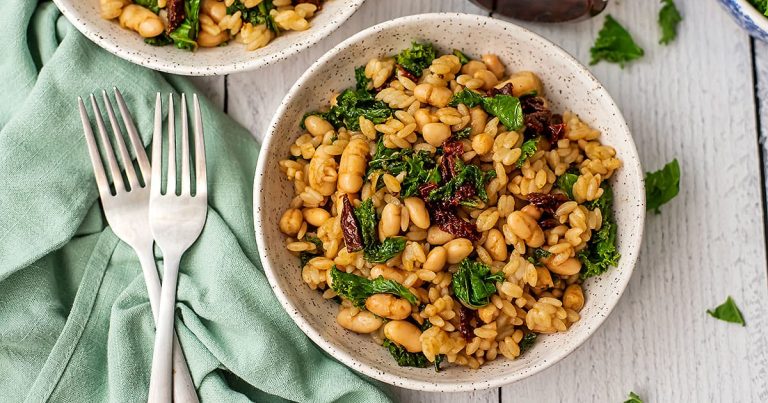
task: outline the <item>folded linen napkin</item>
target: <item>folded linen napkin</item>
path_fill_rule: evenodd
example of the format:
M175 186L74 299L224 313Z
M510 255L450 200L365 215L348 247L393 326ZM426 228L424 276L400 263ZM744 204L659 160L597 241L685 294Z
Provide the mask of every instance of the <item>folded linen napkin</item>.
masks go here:
M122 89L146 145L149 141L155 92L196 92L186 80L132 65L95 46L69 25L52 3L15 0L0 1L0 102L0 395L3 401L130 402L144 401L147 395L154 330L147 296L137 257L107 227L97 199L97 192L76 107L76 97L116 86ZM253 233L251 184L259 147L248 132L202 98L208 162L210 208L204 232L182 261L178 288L177 331L202 401L388 401L381 391L323 353L303 335L278 304L261 269Z

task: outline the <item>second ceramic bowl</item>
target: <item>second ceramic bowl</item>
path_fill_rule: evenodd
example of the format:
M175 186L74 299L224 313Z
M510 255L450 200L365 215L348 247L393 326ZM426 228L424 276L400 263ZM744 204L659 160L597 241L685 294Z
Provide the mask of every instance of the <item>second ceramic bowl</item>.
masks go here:
M270 124L255 176L254 207L256 237L264 269L272 287L287 313L310 338L332 356L357 371L374 378L397 386L419 390L448 392L474 390L493 387L519 380L555 364L579 346L596 331L616 305L631 276L641 242L645 212L643 176L635 146L621 113L604 88L585 68L564 51L545 39L513 24L481 16L460 14L426 14L401 18L368 28L341 43L310 67L289 91ZM438 373L430 368L399 367L385 348L378 345L367 335L354 334L336 324L337 304L322 297L303 282L297 258L286 250L284 236L277 227L280 217L294 195L293 186L278 167L279 160L289 157L289 147L302 132L297 125L305 112L327 107L330 97L336 92L354 85L354 68L365 64L371 58L393 54L409 46L413 40L433 42L443 53L459 49L474 57L487 53L497 53L509 71L530 70L536 72L544 83L546 95L555 111L571 110L602 133L601 141L614 147L624 165L611 179L615 197L614 209L618 225L618 248L622 256L618 267L584 283L586 304L581 312L581 319L566 332L540 337L534 347L513 361L501 357L475 370L453 365Z

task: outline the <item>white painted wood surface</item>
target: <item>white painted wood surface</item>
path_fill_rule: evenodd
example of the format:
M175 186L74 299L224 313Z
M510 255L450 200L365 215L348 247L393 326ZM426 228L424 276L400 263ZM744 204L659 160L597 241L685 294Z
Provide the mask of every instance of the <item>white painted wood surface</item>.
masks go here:
M614 0L607 10L634 34L647 56L622 70L616 65L600 64L590 68L619 104L631 128L646 170L655 170L677 156L683 173L680 196L662 209L662 215L647 217L645 242L633 279L614 313L587 343L560 363L539 374L503 388L471 393L449 394L424 393L391 388L393 396L403 401L440 402L622 402L631 389L651 402L768 402L768 280L766 276L765 202L762 198L766 144L757 140L768 133L768 44L754 42L732 22L715 1L676 0L684 16L679 38L668 47L658 45L657 2ZM464 0L370 0L336 32L307 51L262 70L223 77L194 79L202 89L259 139L284 94L298 76L323 53L358 30L403 15L437 11L486 12ZM585 64L589 62L589 49L604 19L602 15L586 22L551 26L523 24L563 47ZM747 328L710 319L704 311L720 303L731 294L746 316Z

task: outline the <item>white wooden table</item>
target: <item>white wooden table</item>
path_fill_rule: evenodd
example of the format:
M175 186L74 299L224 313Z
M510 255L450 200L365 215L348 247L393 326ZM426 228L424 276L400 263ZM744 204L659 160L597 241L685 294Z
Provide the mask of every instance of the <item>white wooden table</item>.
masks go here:
M715 0L676 0L684 16L678 39L667 47L658 45L657 0L613 0L607 11L626 26L646 51L646 57L622 70L617 65L601 64L590 68L616 100L630 125L645 170L655 170L677 156L683 170L680 195L662 209L662 215L648 215L642 253L630 285L612 315L587 343L557 365L530 378L502 388L472 393L442 394L392 389L393 396L403 401L464 402L622 402L631 389L650 402L768 402L768 280L766 276L766 205L764 188L768 149L762 140L768 133L768 44L755 41L735 25ZM370 0L336 32L307 51L278 64L257 71L221 77L195 79L209 96L260 139L280 100L299 75L324 52L359 30L399 16L428 12L447 11L488 14L465 0ZM588 21L562 25L524 25L555 42L587 65L589 49L603 22L603 15ZM705 315L705 310L721 303L731 294L746 317L747 327L720 322Z

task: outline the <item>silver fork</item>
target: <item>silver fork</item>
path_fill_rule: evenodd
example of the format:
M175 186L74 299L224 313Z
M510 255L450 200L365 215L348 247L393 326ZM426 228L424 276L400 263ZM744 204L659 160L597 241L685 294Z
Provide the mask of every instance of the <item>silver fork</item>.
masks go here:
M190 154L186 99L184 94L181 95L181 158L180 192L177 196L176 157L176 140L173 95L169 95L168 115L167 178L166 193L161 193L162 177L162 106L160 92L156 98L154 134L152 144L152 176L155 180L151 184L149 215L150 227L156 243L162 251L164 262L161 298L153 355L152 371L150 381L149 403L165 403L171 400L172 369L171 362L173 346L172 341L178 271L181 257L200 235L206 220L207 210L207 185L205 152L201 112L197 96L193 94L194 114L195 192L193 196L191 187Z
M153 240L149 224L149 203L151 176L151 168L140 138L126 105L120 92L115 88L115 95L122 119L138 163L140 174L144 181L144 187L140 182L123 139L123 135L106 92L102 91L105 106L123 164L130 189L126 187L95 97L91 94L90 99L105 155L115 189L113 196L103 165L100 154L83 100L78 96L79 110L90 157L105 216L114 233L124 242L133 248L140 260L154 319L157 320L160 301L161 286L153 254ZM174 372L174 397L176 402L187 402L198 403L198 398L183 353L174 334L173 341L175 346L173 360Z

